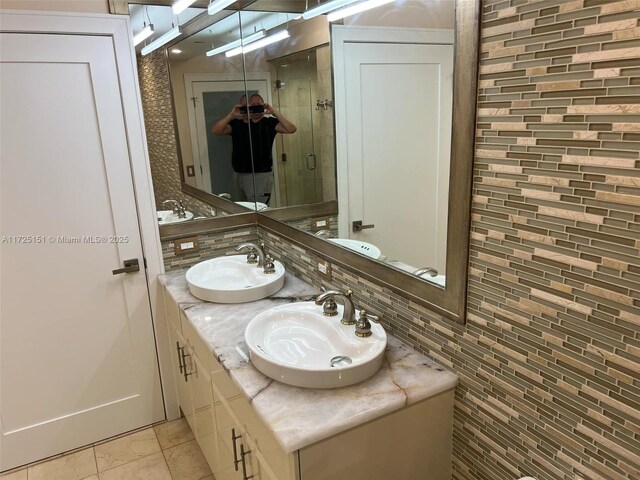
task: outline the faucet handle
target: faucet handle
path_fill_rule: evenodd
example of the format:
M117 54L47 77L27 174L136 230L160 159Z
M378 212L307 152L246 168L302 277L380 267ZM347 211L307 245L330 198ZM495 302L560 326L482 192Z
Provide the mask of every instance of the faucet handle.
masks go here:
M380 316L369 314L364 308L360 310L359 318L356 322L355 328L355 332L356 336L364 338L372 335L371 328L371 321L379 324L381 320Z
M265 256L263 268L265 274L271 274L275 273L275 266L273 258L268 254L265 255Z
M365 317L370 321L380 325L381 322L381 317L377 315L371 314L369 314L363 307L360 311L360 317Z

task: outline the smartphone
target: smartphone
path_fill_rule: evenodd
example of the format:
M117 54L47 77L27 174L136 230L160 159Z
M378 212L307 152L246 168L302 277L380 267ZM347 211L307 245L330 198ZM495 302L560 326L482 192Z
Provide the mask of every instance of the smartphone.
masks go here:
M249 107L249 111L253 114L262 113L266 110L265 109L263 105L252 105L250 106Z
M248 112L248 107L246 106L240 106L239 109L240 113L244 115L246 115Z

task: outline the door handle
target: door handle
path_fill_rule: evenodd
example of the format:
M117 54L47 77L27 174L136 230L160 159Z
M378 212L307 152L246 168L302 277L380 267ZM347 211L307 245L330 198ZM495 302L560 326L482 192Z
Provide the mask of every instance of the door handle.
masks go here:
M124 265L123 268L116 269L112 271L113 275L136 272L140 270L138 258L131 259L123 261Z
M375 227L375 224L363 225L363 221L359 220L357 221L353 221L352 224L352 231L357 233L365 229L370 229Z
M306 156L307 169L310 170L315 170L316 168L316 155L313 153L311 153ZM314 159L312 164L310 164L310 158Z

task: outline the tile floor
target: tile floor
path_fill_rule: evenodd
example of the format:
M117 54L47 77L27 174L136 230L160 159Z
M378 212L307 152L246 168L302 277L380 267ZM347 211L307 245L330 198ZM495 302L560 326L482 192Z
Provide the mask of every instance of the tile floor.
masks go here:
M0 480L215 480L200 449L197 444L185 418L165 423L80 450L0 476Z

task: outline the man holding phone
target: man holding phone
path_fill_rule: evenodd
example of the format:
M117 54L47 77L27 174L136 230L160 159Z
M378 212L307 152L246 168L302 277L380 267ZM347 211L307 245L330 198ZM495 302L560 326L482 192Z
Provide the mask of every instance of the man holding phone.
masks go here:
M266 103L259 94L250 95L248 103L246 95L242 96L239 103L232 108L231 112L216 122L212 128L212 133L219 136L230 135L232 139L232 164L240 190L246 195L248 201L258 201L268 205L273 187L273 161L272 154L273 142L277 133L286 134L296 133L297 127L279 112L275 111L272 106ZM255 177L255 193L253 187Z

